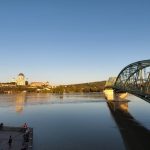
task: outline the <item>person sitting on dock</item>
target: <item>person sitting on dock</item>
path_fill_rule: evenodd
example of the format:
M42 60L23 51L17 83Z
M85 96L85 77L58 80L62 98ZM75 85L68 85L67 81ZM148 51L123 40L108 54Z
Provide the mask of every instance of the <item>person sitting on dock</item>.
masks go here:
M28 127L25 132L25 134L29 134L30 133L30 129Z
M28 127L26 123L23 125L23 131L25 132Z

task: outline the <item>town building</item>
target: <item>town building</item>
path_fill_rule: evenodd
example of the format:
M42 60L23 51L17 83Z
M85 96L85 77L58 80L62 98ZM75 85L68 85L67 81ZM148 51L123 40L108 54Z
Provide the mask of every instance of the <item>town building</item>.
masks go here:
M26 85L25 76L23 73L20 73L17 78L16 80L16 84L20 86L22 86Z
M49 86L49 82L32 82L31 81L30 86L35 87L36 87Z

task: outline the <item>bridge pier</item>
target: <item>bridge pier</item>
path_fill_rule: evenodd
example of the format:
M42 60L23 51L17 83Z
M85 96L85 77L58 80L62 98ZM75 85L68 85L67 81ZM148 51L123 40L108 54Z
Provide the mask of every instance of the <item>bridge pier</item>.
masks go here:
M112 101L110 100L114 100L114 90L112 89L105 89L103 92L106 99Z
M120 100L125 99L128 95L129 94L125 92L123 93L117 93L113 90L115 89L109 88L108 89L106 88L103 92L106 99L110 101L115 100Z

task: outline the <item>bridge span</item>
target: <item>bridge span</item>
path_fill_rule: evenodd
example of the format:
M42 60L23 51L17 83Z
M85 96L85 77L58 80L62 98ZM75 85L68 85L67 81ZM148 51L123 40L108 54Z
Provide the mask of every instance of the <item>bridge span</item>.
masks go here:
M105 95L106 93L106 96L108 91L113 94L116 93L129 93L139 97L149 102L150 102L150 59L148 60L146 60L135 62L129 65L122 69L118 76L115 80L113 78L112 83L112 85L108 84L112 81L109 81L106 83L106 87L104 91Z

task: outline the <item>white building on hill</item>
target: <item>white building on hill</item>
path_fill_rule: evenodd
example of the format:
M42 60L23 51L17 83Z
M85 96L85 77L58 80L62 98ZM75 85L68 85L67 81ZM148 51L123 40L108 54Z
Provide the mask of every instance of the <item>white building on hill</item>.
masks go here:
M17 78L16 80L16 84L19 85L24 86L25 84L25 75L22 73L20 73Z

